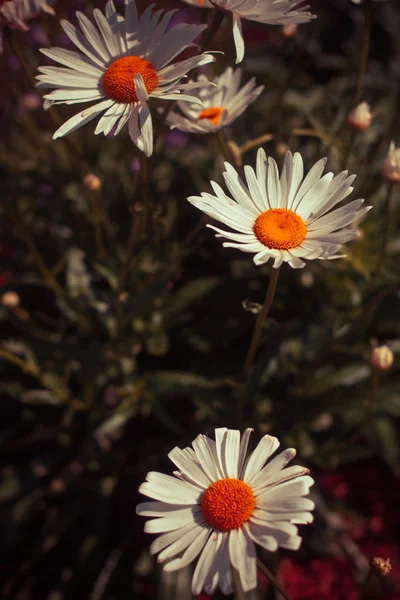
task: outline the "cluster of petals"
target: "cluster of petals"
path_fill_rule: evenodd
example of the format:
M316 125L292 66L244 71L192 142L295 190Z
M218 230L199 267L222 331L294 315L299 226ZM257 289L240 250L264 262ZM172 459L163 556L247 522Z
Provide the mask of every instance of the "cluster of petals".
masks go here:
M176 448L168 454L178 470L171 476L151 471L139 489L141 493L155 500L137 505L137 513L145 517L155 517L145 523L145 532L161 534L150 547L151 554L158 554L158 560L166 571L174 571L187 565L199 557L192 580L192 592L198 595L203 589L211 595L219 587L224 594L232 593L231 567L237 570L245 593L257 587L255 543L270 551L276 551L278 547L297 550L302 542L296 525L312 522L313 501L305 497L314 482L305 467L295 466L285 468L288 462L294 458L296 451L290 448L269 460L279 446L279 440L266 434L251 454L247 456L248 443L252 429L246 429L242 437L239 431L220 428L215 430L215 441L201 434L192 443L192 448Z
M242 19L260 22L264 24L279 25L299 24L308 22L316 17L306 10L310 7L304 5L299 7L303 2L296 0L183 0L187 3L194 6L219 9L232 15L233 25L233 34L236 50L236 63L240 62L244 59L245 48L242 30Z
M153 5L148 6L139 18L134 0L125 0L125 16L118 14L111 0L107 3L105 14L96 8L93 13L95 24L82 13L77 13L80 29L65 21L60 22L65 33L81 52L76 52L61 48L41 49L44 54L64 67L41 67L38 78L40 88L55 88L44 97L50 103L78 104L85 102L96 103L72 117L55 132L54 138L64 136L102 114L95 131L96 134L117 134L127 124L131 138L141 151L150 156L153 150L153 126L148 101L150 97L166 100L196 100L184 93L204 84L196 82L185 83L181 81L191 69L213 62L215 57L206 53L172 63L174 59L186 49L195 46L194 41L207 26L180 24L169 27L170 21L175 12L153 11Z
M210 182L215 194L205 193L187 198L191 203L208 215L230 227L234 231L226 231L212 225L207 225L217 232L217 236L229 239L223 245L254 254L254 264L260 265L273 258L273 267L278 268L284 262L295 268L305 267L304 259L331 259L341 257L337 254L342 244L358 237L358 232L348 226L355 220L359 221L371 207L360 208L365 200L357 199L335 210L331 210L352 192L355 175L349 176L346 170L335 177L332 172L323 175L326 159L319 160L304 178L303 160L300 154L287 152L280 177L275 159L267 158L263 149L258 150L256 171L248 165L244 167L246 184L240 177L235 169L229 163L225 163L226 170L223 175L227 187L232 197L228 196L216 182Z
M41 11L53 15L55 14L54 10L48 0L3 0L0 4L0 53L3 49L3 31L6 26L16 29L27 31L28 29L27 22L36 17Z
M233 123L264 90L264 86L257 86L253 77L241 88L242 72L238 67L235 71L229 66L226 71L212 80L216 87L208 85L209 81L205 75L200 75L196 81L203 83L202 87L195 91L192 95L203 103L201 108L197 103L181 102L177 103L183 114L173 110L168 117L167 122L172 128L191 133L210 133Z

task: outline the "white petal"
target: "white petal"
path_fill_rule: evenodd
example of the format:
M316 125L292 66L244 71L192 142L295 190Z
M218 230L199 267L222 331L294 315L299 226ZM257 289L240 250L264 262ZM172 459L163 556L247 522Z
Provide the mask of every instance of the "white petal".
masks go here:
M208 477L202 468L197 465L194 461L184 454L180 448L176 447L167 455L173 463L195 484L202 486L205 490L209 486L212 480Z
M245 526L238 529L234 529L230 531L229 546L230 559L233 567L239 572L239 574L243 589L246 592L256 588L257 584L256 557L256 552L254 544Z
M234 41L236 49L236 64L241 63L244 57L245 48L242 30L241 19L237 13L233 13L233 31Z
M244 467L243 475L243 479L245 482L250 484L252 480L259 472L268 459L276 450L279 446L279 441L275 437L265 434L253 452L248 458Z

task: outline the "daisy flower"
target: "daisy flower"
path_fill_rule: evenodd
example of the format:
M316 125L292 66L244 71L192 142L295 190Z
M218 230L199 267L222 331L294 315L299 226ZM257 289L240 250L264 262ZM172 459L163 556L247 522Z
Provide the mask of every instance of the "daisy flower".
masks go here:
M187 198L191 203L208 215L230 227L234 232L225 231L211 225L206 225L217 232L217 237L223 237L231 241L223 243L223 247L231 247L254 254L254 264L260 265L273 258L276 269L285 261L295 268L305 267L304 259L326 259L341 258L337 254L342 244L358 237L358 231L347 227L352 222L361 218L371 207L360 208L365 200L359 199L333 211L330 210L349 195L353 189L351 185L355 178L344 171L335 177L332 172L322 175L327 159L319 160L303 180L303 162L300 154L287 152L280 177L276 162L271 158L267 158L263 149L258 149L256 173L249 165L244 167L246 185L229 163L225 163L226 170L223 175L227 187L232 197L228 196L218 184L211 182L215 195L207 193Z
M264 86L256 86L255 79L251 79L241 88L242 71L238 67L235 71L230 66L223 74L214 78L213 82L217 87L205 86L196 91L194 97L202 100L202 108L197 103L177 102L184 116L176 112L171 112L166 121L172 128L191 133L210 133L234 122L260 94L264 90ZM200 75L197 80L205 84L209 83L206 75Z
M155 500L137 505L137 514L147 517L157 517L145 523L145 532L162 534L151 544L150 553L158 555L158 562L164 563L164 571L174 571L186 566L200 555L192 580L192 591L196 596L203 590L212 595L218 586L225 595L232 592L231 566L238 571L244 592L257 588L255 543L270 551L276 551L278 547L297 551L301 543L296 524L312 523L313 502L305 496L314 482L307 469L300 466L284 467L296 454L295 449L287 449L265 464L279 446L279 440L266 434L251 454L246 458L248 443L252 429L246 429L241 440L240 431L220 428L215 430L215 441L201 434L192 443L192 448L175 448L167 455L177 467L174 477L151 471L139 489L141 493Z
M7 26L16 29L27 31L28 29L26 22L34 18L42 11L52 15L56 14L55 13L48 0L0 0L0 53L3 49L3 29Z
M266 24L279 25L298 24L307 22L316 17L307 11L308 6L298 7L302 1L296 0L183 0L187 3L194 6L219 9L226 13L232 14L233 24L233 33L237 56L236 63L240 63L243 59L245 49L242 31L241 18Z
M116 12L113 0L107 3L105 15L97 8L93 13L95 24L80 12L76 12L81 30L66 21L60 22L66 34L81 52L75 52L61 48L41 49L44 54L65 67L40 67L39 88L56 88L44 98L51 103L77 104L84 102L96 102L92 106L81 111L66 122L54 133L54 139L68 134L101 114L95 133L107 135L113 131L115 136L127 123L131 139L146 156L151 156L153 148L153 131L151 115L148 104L149 98L157 98L163 100L188 100L193 103L193 98L181 92L198 87L200 83L181 83L182 78L193 68L213 62L215 57L206 53L170 64L185 49L195 46L194 41L207 26L181 24L168 28L171 18L175 12L154 11L152 4L138 18L135 0L125 0L125 17Z

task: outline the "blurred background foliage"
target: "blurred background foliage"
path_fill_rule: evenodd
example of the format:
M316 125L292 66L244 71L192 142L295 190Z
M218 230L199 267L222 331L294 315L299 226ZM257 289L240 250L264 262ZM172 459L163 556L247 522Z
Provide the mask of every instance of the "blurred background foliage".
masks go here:
M160 119L156 126L158 141L145 178L143 164L126 131L115 138L94 137L91 124L65 139L51 140L53 130L74 111L62 106L45 111L29 77L46 60L39 52L40 46L69 45L57 21L62 16L74 20L75 8L88 12L104 3L58 1L56 19L47 16L35 21L27 34L9 31L0 65L2 75L0 160L1 186L1 342L0 346L1 550L0 576L2 598L45 599L191 598L188 571L162 576L148 556L149 539L135 513L138 486L148 469L171 470L165 455L174 445L187 445L200 432L211 434L214 426L254 427L259 435L269 432L298 449L298 459L314 471L317 517L298 555L284 553L280 565L277 558L264 557L282 575L293 598L355 598L372 556L386 552L392 561L393 575L375 588L376 598L399 598L400 569L396 538L400 533L398 505L400 386L400 278L399 189L394 186L390 219L385 209L389 185L380 174L391 138L399 142L400 9L397 1L356 6L348 0L311 3L319 19L292 32L246 22L247 53L243 66L246 78L254 74L266 91L224 135L239 146L270 133L264 149L281 164L286 148L301 152L308 169L320 156L328 156L328 170L358 173L352 198L364 197L374 208L361 226L360 239L348 245L346 260L309 262L302 272L284 267L245 398L244 417L237 419L238 392L233 380L241 370L255 319L254 311L265 296L270 267L255 268L250 257L220 246L199 212L185 201L187 196L209 190L209 179L221 182L223 156L215 138L167 131ZM375 117L368 131L355 133L345 121L353 106L366 11L372 10L371 46L362 99L370 103ZM372 346L387 343L396 357L391 371L375 375L368 362ZM219 73L234 60L230 27L222 28L212 49L229 49L212 67ZM193 10L183 3L160 1L157 6L179 7L178 18L196 21L209 18L210 12ZM91 172L101 179L101 189L91 191L84 177ZM385 260L379 264L386 222L391 230ZM274 598L263 580L252 598ZM254 163L256 147L243 153L243 162Z

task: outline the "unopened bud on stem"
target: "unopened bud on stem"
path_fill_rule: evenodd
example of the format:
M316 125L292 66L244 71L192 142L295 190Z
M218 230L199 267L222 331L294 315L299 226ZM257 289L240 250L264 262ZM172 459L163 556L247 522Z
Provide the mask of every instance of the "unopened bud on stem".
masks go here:
M102 186L102 182L100 178L96 175L92 173L86 175L83 179L83 184L85 188L91 191L96 191L100 190Z
M392 141L389 147L387 155L382 167L382 174L385 179L393 183L400 183L400 147L396 148L394 141Z
M388 346L382 345L384 346L378 346L372 349L370 357L370 363L373 368L380 371L384 371L388 370L392 367L394 360L394 356L392 350Z
M355 107L349 114L347 118L347 122L355 129L358 131L363 131L367 130L370 126L373 118L373 115L370 110L370 106L366 102L362 102Z

